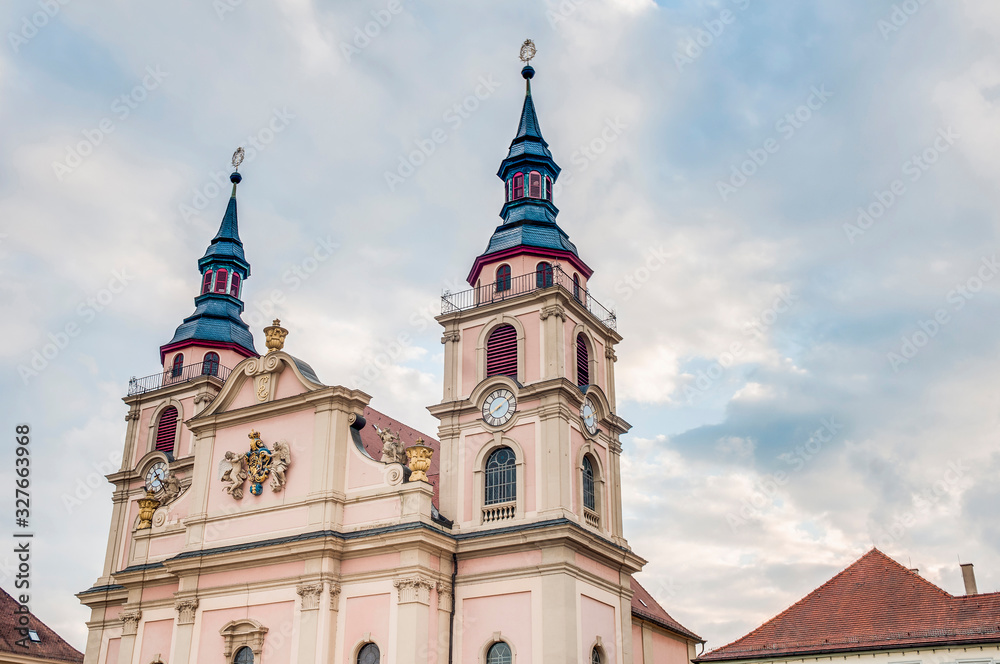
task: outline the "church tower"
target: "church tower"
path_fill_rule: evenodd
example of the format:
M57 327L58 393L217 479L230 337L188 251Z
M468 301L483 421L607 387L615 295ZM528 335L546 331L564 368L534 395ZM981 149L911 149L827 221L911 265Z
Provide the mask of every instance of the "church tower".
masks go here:
M552 190L560 172L542 135L530 87L535 70L529 65L522 68L526 92L517 132L497 175L505 183L501 221L468 275L469 290L444 296L440 322L445 328L444 402L430 409L441 421L442 510L464 529L479 529L564 518L623 546L620 483L620 438L631 426L616 414L614 383L615 345L620 341L615 316L592 296L587 285L593 273L559 224Z

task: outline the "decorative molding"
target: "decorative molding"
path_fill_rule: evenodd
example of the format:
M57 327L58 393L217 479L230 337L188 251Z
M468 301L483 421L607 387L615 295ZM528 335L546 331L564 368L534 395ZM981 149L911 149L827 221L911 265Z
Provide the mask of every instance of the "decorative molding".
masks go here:
M264 374L254 377L255 383L255 391L258 402L264 402L268 401L270 390L270 374Z
M224 657L228 662L239 648L246 646L250 647L255 656L255 660L261 657L264 639L268 631L261 623L252 619L246 618L228 622L220 631L224 639Z
M296 587L296 593L302 598L301 605L301 611L319 609L319 604L323 589L323 583L313 583L311 584L301 584Z
M119 619L123 625L122 630L122 636L136 636L138 625L142 615L141 609L135 608L130 608L122 611L119 615Z
M341 592L341 588L340 584L336 583L330 583L330 607L332 611L337 611L339 607L339 597Z
M396 463L387 464L383 472L385 481L388 486L398 486L402 484L405 476L402 464Z
M415 603L420 603L428 606L430 602L430 590L436 585L430 580L423 577L407 577L393 580L393 584L398 592L398 604Z
M563 321L566 319L566 310L560 305L550 305L542 309L540 313L540 319L544 321L551 316L557 317Z
M461 333L462 332L458 331L445 332L441 338L441 343L445 344L449 342L460 342L462 337Z
M125 422L138 420L140 416L140 409L136 408L132 408L125 416Z
M450 584L442 582L437 582L438 609L441 611L451 611L452 593Z
M605 348L605 357L613 362L617 362L617 355L612 347L609 346Z
M175 607L178 613L178 618L177 620L179 625L193 624L195 621L195 615L199 602L196 597L191 599L176 600Z

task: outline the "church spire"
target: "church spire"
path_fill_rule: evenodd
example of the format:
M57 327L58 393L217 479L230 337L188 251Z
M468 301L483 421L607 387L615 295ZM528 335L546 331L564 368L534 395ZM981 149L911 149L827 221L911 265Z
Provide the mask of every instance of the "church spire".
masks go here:
M241 298L243 283L250 275L250 265L246 259L238 230L236 190L242 178L237 168L243 159L243 149L239 148L233 155L234 172L229 176L234 188L218 231L198 263L201 275L199 291L195 298L196 310L177 328L171 341L160 348L161 360L169 353L191 345L232 350L243 357L256 357L252 335L247 324L240 318L245 306Z
M489 262L511 255L516 252L567 260L588 277L592 272L579 257L576 247L557 223L558 210L553 201L553 189L561 170L554 160L541 131L530 84L536 73L530 62L536 51L532 40L526 40L521 50L521 59L526 63L521 72L526 82L525 96L516 134L509 147L508 155L501 163L497 174L504 182L504 202L500 213L503 223L497 227L485 252L477 258L468 278L469 284L474 285L483 266Z

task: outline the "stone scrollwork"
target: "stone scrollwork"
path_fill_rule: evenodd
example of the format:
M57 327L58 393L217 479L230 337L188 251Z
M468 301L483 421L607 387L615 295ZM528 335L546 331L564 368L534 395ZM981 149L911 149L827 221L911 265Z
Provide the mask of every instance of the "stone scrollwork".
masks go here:
M605 357L613 362L617 362L617 356L614 349L610 346L605 348Z
M417 576L419 577L411 577L395 579L392 583L398 592L398 601L400 604L411 603L418 603L429 605L430 601L430 590L435 587L435 583L429 579Z
M301 584L297 586L296 591L301 598L301 610L309 610L318 609L320 600L323 590L323 583L314 583L312 584Z
M270 388L270 374L264 374L255 377L255 389L257 400L260 402L265 402L268 400Z
M135 636L137 633L138 625L142 615L141 609L136 608L130 608L122 611L119 615L119 619L123 625L122 632L122 636Z
M386 466L384 473L384 478L387 485L392 486L397 486L403 483L405 475L402 465L394 463Z
M452 593L451 585L443 582L438 582L437 585L438 609L442 611L451 611Z
M564 307L557 305L552 305L543 308L540 313L540 319L543 321L552 316L557 317L562 320L566 320L566 313Z
M175 603L175 608L178 613L178 624L182 625L187 624L193 624L195 620L195 616L199 601L195 598L189 599L177 600Z
M449 342L461 342L461 332L457 331L445 332L441 338L441 343L445 344Z
M330 607L333 611L337 611L339 607L339 597L341 592L341 588L340 584L336 583L331 583L330 588Z

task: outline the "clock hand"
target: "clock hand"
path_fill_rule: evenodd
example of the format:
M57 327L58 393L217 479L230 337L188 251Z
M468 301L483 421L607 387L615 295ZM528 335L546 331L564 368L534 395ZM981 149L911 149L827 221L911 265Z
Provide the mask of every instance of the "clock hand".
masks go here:
M492 408L490 409L490 413L491 415L496 412L496 410L500 407L498 406L496 408ZM503 402L502 402L498 405L503 406Z

